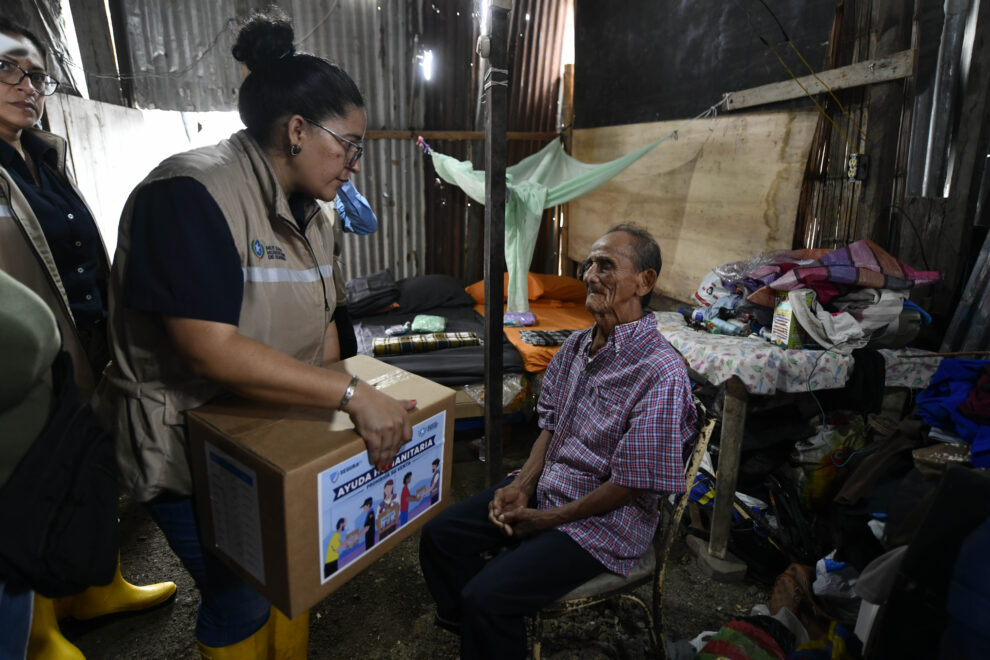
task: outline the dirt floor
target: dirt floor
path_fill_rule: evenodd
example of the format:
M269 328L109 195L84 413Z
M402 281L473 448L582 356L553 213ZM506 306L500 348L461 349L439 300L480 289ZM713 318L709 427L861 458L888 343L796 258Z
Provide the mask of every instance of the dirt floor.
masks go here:
M311 610L309 658L336 658L442 660L458 657L458 638L433 626L433 606L418 566L418 535L414 535ZM122 571L133 582L142 584L169 579L179 584L175 600L153 611L97 622L62 621L62 632L90 658L198 658L193 633L199 595L196 588L143 508L125 500L122 512ZM704 630L715 630L736 616L747 614L754 604L768 602L768 591L750 583L722 584L705 577L682 542L672 548L663 603L663 622L670 640L692 638ZM649 657L650 650L647 617L632 601L614 601L544 622L543 657L553 659L624 658L635 659ZM462 433L456 437L452 487L455 499L461 499L483 487L487 467L469 447L470 436ZM518 438L505 446L505 469L520 465L528 450L528 440ZM651 600L650 587L645 585L638 593L649 604ZM529 429L521 431L516 437L532 437Z

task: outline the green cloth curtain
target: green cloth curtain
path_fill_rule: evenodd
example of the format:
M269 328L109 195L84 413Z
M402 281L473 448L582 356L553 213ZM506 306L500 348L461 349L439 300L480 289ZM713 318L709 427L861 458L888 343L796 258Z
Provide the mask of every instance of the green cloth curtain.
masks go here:
M526 275L531 265L543 210L572 200L596 188L613 178L660 143L661 139L623 157L601 164L583 163L565 153L561 140L554 140L539 151L506 170L507 199L505 209L505 257L509 279L507 311L512 312L529 312ZM475 170L470 162L458 160L431 150L430 154L436 171L442 179L459 187L474 201L485 204L485 171Z

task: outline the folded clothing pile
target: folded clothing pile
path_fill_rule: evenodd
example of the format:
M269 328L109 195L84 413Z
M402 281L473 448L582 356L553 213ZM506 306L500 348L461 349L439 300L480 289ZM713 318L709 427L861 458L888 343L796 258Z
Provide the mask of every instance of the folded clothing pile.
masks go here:
M922 321L929 321L927 314L908 299L910 289L937 281L941 275L935 271L920 271L897 259L869 240L861 240L835 250L797 250L762 254L748 260L726 264L713 269L701 283L694 297L702 306L690 312L689 322L703 323L710 331L731 334L757 333L788 348L827 346L840 347L843 353L865 346L873 348L903 346L915 337Z

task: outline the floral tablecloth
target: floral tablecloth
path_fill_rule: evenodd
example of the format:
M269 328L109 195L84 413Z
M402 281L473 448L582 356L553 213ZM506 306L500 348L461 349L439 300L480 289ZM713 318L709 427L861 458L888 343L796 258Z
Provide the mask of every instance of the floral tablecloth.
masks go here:
M840 388L844 386L852 370L854 361L852 356L832 351L810 350L788 350L773 345L763 339L710 334L689 327L682 316L675 312L655 312L659 330L670 343L682 353L693 369L715 384L724 382L734 375L739 377L750 394L770 395L779 391L792 392ZM928 352L912 349L881 349L886 363L885 385L921 389L927 386L941 359L937 356L904 358L908 354L924 355Z

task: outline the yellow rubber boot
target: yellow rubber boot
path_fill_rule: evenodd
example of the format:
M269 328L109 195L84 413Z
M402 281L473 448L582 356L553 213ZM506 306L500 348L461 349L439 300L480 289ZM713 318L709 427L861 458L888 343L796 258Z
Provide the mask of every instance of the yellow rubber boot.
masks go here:
M32 624L30 632L27 656L29 660L37 659L42 660L85 660L84 654L61 634L55 614L54 602L50 599L35 593L34 600Z
M202 658L209 660L267 660L271 644L271 629L270 621L249 637L234 644L222 647L209 647L197 641L198 649Z
M111 614L143 610L165 602L176 592L175 582L166 582L145 586L136 586L126 581L121 575L119 556L113 580L107 585L91 587L81 593L63 600L71 601L64 605L60 603L59 614L73 617L78 620L85 620Z
M267 657L271 660L303 660L307 659L310 610L306 610L294 619L289 619L280 611L272 606L268 626L272 629L270 653Z

